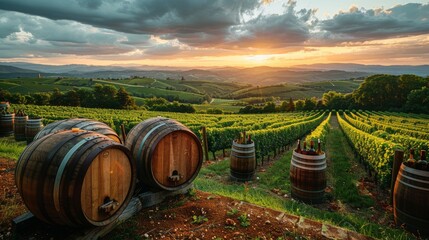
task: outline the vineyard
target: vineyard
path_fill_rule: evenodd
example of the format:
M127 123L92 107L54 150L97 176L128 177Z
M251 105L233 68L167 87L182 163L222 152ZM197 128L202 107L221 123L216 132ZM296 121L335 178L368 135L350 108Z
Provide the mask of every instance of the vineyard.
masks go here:
M185 125L201 139L206 137L210 159L219 161L206 161L194 184L196 189L246 202L267 208L300 216L295 225L299 227L302 218L311 219L379 239L412 239L416 237L399 227L394 227L392 208L389 197L389 191L394 152L399 149L406 151L411 148L418 150L429 150L429 116L421 114L414 114L368 111L340 111L336 112L316 111L273 114L236 115L184 114L165 112L115 110L111 109L22 105L13 105L12 108L24 110L31 118L42 117L45 125L55 121L70 118L88 118L104 122L119 133L123 124L127 133L136 125L146 119L159 116L175 119ZM290 161L297 138L307 142L321 139L323 148L327 154L327 164L328 186L325 191L325 204L310 205L294 200L290 197L291 186L289 178ZM244 184L228 181L229 167L229 154L233 140L238 138L243 131L255 142L255 150L258 168L255 180ZM17 158L25 146L20 143L14 143L8 138L4 140L0 139L0 156ZM126 233L132 222L114 231L112 239L122 238ZM131 234L141 234L152 229L149 225L137 230ZM293 239L299 236L297 231L288 236ZM197 201L210 201L210 195ZM15 217L11 212L9 219ZM203 127L207 134L203 135Z
M365 164L376 173L376 176L382 185L390 184L392 163L395 149L401 149L407 151L410 149L429 150L429 122L426 116L420 116L404 114L393 114L378 112L372 112L368 111L360 112L346 112L341 116L338 112L337 116L341 126L349 141L356 151L362 158Z

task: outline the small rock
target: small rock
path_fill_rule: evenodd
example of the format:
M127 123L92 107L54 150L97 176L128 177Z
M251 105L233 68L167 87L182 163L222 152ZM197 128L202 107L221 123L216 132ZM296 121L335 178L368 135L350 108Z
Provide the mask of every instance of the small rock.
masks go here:
M149 238L149 234L146 233L142 236L145 238Z
M271 224L272 223L268 220L266 220L265 223L267 225Z
M225 225L228 226L235 226L236 224L236 223L233 219L227 218L225 222Z

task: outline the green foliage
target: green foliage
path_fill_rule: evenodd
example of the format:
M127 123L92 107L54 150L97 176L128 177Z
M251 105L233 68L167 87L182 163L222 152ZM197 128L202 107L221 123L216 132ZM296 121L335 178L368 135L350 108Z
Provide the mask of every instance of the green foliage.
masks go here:
M250 226L250 220L247 214L245 213L242 214L238 217L236 218L239 220L240 224L242 227L246 227Z
M416 113L429 113L429 88L427 87L422 87L424 88L412 90L408 96L407 97L407 101L405 106L405 110L408 111Z
M239 213L239 210L235 208L232 208L231 210L227 212L227 215L230 216L234 216Z
M420 89L427 84L428 80L419 76L411 75L405 75L397 76L391 75L379 74L368 77L353 94L354 99L359 106L365 109L381 110L382 109L401 109L407 100L407 96L413 89Z
M208 221L208 218L204 215L193 215L192 218L192 224L198 224L198 225Z
M307 135L305 140L306 142L310 142L312 140L316 142L319 138L321 141L322 142L324 142L327 135L329 131L329 124L331 117L331 113L332 115L331 111L328 116L315 130L310 133L312 134Z
M345 134L352 144L354 148L364 159L369 165L373 169L377 172L379 178L382 184L387 185L390 183L391 166L393 161L394 150L402 147L389 141L382 139L360 130L356 128L351 125L346 121L337 113L337 116L339 123Z

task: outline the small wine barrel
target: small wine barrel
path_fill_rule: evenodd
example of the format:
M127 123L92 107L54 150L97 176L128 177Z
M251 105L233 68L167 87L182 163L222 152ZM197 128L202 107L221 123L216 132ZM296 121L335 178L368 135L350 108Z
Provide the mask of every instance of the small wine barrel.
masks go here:
M28 116L15 116L14 123L14 136L16 141L22 141L26 140L25 129L26 131L26 125L28 118Z
M408 167L406 165L402 164L400 168L395 182L393 202L394 214L394 218L397 225L402 225L403 223L408 230L424 235L429 236L429 181L429 172Z
M0 112L5 111L7 111L8 110L10 106L9 102L2 102L4 101L0 102Z
M42 119L40 118L36 118L38 119L27 119L26 123L25 134L27 141L27 143L31 143L34 139L34 138L37 134L37 133L41 131L43 127Z
M319 203L323 202L324 192L326 185L326 170L327 166L325 153L318 155L307 155L298 153L294 150L292 156L290 170L291 192L292 197L307 203Z
M106 124L101 122L89 119L81 118L76 118L72 119L69 119L57 121L46 125L35 137L36 140L51 133L67 130L71 130L73 128L78 128L82 130L93 131L104 135L121 144L121 140L116 132L112 129Z
M14 131L14 122L15 114L1 114L0 117L0 136L2 137L11 135Z
M138 124L128 133L126 140L126 147L131 150L132 155L136 161L137 175L138 179L143 182L146 186L156 189L169 190L169 191L178 190L187 186L195 179L201 167L203 158L201 142L196 135L182 124L174 120L165 118L158 117L149 119Z
M256 167L256 163L255 146L253 141L249 144L238 144L234 139L232 146L230 158L230 175L232 179L240 181L245 181L252 180L254 176Z
M52 224L68 226L104 226L114 221L123 211L131 198L135 184L135 168L128 149L124 146L103 135L91 131L73 130L54 133L34 141L28 145L19 158L15 172L15 183L26 206L36 217L45 222Z

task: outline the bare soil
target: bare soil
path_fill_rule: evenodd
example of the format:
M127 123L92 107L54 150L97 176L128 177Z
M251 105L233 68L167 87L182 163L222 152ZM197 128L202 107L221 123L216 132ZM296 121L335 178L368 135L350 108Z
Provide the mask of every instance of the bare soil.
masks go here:
M161 204L143 210L134 217L122 224L103 238L106 239L240 239L276 239L280 237L284 239L368 239L363 236L347 230L324 224L297 216L291 215L213 194L197 191L189 195L180 195L170 198ZM22 235L27 239L64 239L64 235L60 237L44 232L29 233L15 232L11 220L27 211L15 185L14 176L15 160L0 158L0 239L12 239Z

